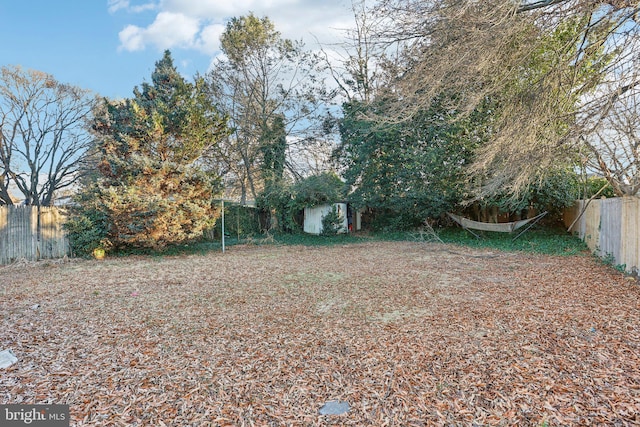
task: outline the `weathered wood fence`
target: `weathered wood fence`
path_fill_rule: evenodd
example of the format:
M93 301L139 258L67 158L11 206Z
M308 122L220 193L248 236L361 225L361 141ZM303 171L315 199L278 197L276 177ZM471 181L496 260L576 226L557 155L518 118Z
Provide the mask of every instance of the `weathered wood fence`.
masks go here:
M0 211L0 264L8 264L23 259L31 261L46 259L61 258L69 253L69 245L63 227L65 216L63 210L55 207L18 206L17 206L1 206Z
M573 227L571 231L579 235L581 239L585 241L589 248L598 255L604 257L611 256L617 265L625 265L627 272L640 269L640 197L622 197L617 198L593 200L587 207L586 211ZM564 224L568 227L580 213L586 202L585 200L577 200L573 207L564 211Z

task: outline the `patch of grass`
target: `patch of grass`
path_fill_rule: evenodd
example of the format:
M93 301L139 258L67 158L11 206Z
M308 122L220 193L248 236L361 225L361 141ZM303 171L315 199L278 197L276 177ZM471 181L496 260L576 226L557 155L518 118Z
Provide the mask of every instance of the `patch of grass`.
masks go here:
M561 228L539 228L530 230L516 240L512 240L516 234L485 232L480 233L482 238L478 239L470 233L459 227L452 227L435 230L439 237L446 243L478 248L494 249L511 252L515 251L551 255L574 255L589 252L586 244L576 237L571 235ZM235 245L249 243L257 245L281 245L290 246L295 245L325 247L376 241L415 241L415 233L409 232L378 232L372 233L359 232L355 233L330 235L315 235L303 233L275 233L268 236L260 236L249 239L225 238L225 246L230 247ZM164 256L201 255L214 251L221 251L221 241L196 241L188 244L171 246L160 252L147 249L132 249L115 252L114 256L143 255L160 257Z
M414 241L413 233L407 232L356 232L356 233L329 235L315 235L303 233L291 234L273 234L273 243L277 244L286 245L321 246L329 246L377 241Z
M478 248L489 248L507 251L518 251L550 255L575 255L588 252L588 246L578 238L567 233L564 229L556 228L542 228L529 230L515 241L512 240L517 234L482 232L480 240L462 228L447 228L439 231L439 236L445 243L449 243Z
M599 257L597 257L599 261L605 265L609 266L614 269L622 273L626 273L626 264L616 264L615 256L611 253L607 253L606 255Z
M539 228L530 230L513 242L514 234L487 232L481 234L481 240L459 227L453 227L435 230L439 237L446 243L479 248L495 249L505 251L518 251L538 254L555 255L575 255L589 252L588 248L585 243L578 238L571 235L561 228ZM272 239L264 239L264 244L258 239L252 242L260 244L295 245L312 246L329 246L376 241L415 241L415 233L409 232L377 232L373 233L359 232L358 233L331 235L315 235L303 233L290 234L282 233L273 234Z

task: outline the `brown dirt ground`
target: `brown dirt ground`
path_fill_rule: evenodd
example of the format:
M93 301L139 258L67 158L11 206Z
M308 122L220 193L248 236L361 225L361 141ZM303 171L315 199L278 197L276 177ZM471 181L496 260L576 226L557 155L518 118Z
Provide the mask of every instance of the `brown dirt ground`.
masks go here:
M520 425L525 426L640 425L640 286L589 256L559 257L507 253L433 244L401 242L348 245L325 248L264 246L232 247L226 254L214 253L204 256L115 259L17 265L0 268L0 349L12 348L20 362L0 372L0 403L69 403L73 426L423 426ZM329 400L347 401L352 408L346 415L319 415L318 409Z

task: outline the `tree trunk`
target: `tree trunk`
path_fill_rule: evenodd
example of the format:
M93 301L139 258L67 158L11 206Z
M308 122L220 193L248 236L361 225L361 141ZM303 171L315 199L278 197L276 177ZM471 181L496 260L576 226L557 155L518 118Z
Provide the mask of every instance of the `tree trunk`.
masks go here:
M0 177L0 205L13 205L13 202L8 191L7 184L6 186L4 177Z

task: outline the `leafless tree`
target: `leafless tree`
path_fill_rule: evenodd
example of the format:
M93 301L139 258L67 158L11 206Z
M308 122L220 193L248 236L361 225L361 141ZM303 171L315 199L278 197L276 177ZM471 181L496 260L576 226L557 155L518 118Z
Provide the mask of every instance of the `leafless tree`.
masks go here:
M327 66L341 96L348 102L355 101L370 102L378 91L378 85L382 84L383 73L383 64L387 62L388 54L385 43L378 43L378 30L387 18L372 12L368 9L366 0L352 0L351 9L354 18L353 27L344 30L344 41L323 47L322 51ZM374 2L369 2L370 7Z
M25 71L18 67L3 67L0 72L0 204L13 204L9 189L14 189L23 194L25 204L46 206L51 205L57 192L73 185L79 177L78 171L84 154L89 146L91 139L86 127L86 121L91 113L95 99L85 90L58 82L50 75L39 71Z
M597 120L597 126L582 139L590 154L587 158L590 169L599 171L613 187L616 194L621 196L630 195L636 195L640 190L640 90L636 87L616 98L605 116L601 120Z
M374 10L390 18L377 30L380 41L402 46L403 64L390 88L396 100L385 115L385 120L403 120L428 107L435 97L443 93L455 94L451 108L461 112L471 112L488 99L494 100L497 110L492 124L494 131L491 140L479 150L471 171L482 183L478 196L500 192L517 193L560 163L566 164L588 142L607 134L606 125L614 126L620 98L640 84L637 16L640 9L637 0L598 1L592 0L497 0L493 1L463 0L426 1L418 0L380 0ZM607 172L598 156L606 146L601 143L590 147L595 159L594 165L608 180L616 174ZM550 43L549 36L567 28L572 37L559 38L563 43Z
M221 38L222 48L224 55L218 58L207 77L211 88L211 95L223 112L229 117L232 134L218 145L219 151L215 160L223 173L227 172L228 184L236 185L242 203L251 198L256 199L262 188L263 182L260 172L262 139L276 117L284 117L287 142L296 146L288 150L288 154L299 153L314 146L320 135L319 118L323 112L324 86L319 70L321 63L312 53L305 50L302 42L284 39L267 17L259 18L250 13L248 17L232 18ZM286 165L288 170L293 177L305 173L295 168L296 164L289 159Z

